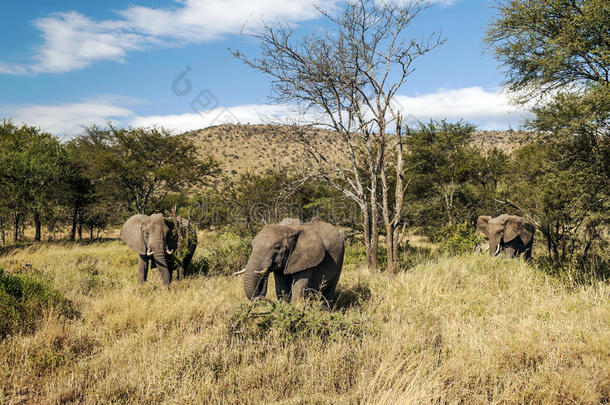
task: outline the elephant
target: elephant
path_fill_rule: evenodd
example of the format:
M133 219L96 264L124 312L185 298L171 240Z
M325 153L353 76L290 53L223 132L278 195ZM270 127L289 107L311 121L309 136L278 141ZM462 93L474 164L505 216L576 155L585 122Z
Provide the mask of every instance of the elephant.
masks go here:
M483 233L489 240L489 251L492 256L498 255L502 250L509 258L523 254L527 261L531 259L532 248L535 230L535 225L523 218L518 216L504 214L494 218L490 216L479 216L477 222L477 229Z
M138 214L129 218L124 224L120 233L120 238L133 250L138 254L138 280L140 284L147 280L149 260L152 268L157 267L163 282L166 287L171 283L173 270L177 268L178 279L182 279L184 270L190 263L197 245L197 238L195 229L189 221L181 217L177 217L180 229L188 229L184 256L181 263L176 257L175 251L178 244L178 236L175 229L174 221L170 218L164 218L162 214L154 214L150 216Z
M319 291L330 306L333 303L335 292L342 268L345 245L343 233L333 225L317 218L307 223L302 223L298 220L288 219L279 224L265 225L252 241L252 252L244 270L235 274L244 273L243 285L246 297L251 300L266 297L268 278L271 272L274 276L277 299L297 301L303 300L309 291Z
M303 223L300 219L296 218L284 218L280 223L280 225L302 225Z

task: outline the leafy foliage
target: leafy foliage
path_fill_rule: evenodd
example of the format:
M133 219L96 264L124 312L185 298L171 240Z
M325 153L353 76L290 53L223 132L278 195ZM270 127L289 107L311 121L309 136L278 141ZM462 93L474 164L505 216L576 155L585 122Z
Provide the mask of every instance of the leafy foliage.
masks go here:
M499 6L500 15L489 29L487 39L495 48L497 57L508 69L507 81L512 89L522 91L522 102L538 95L544 96L533 109L535 117L527 124L540 134L531 142L514 153L512 169L514 181L507 184L507 193L515 197L514 206L534 219L546 241L548 254L555 262L582 263L594 252L605 252L608 248L608 226L610 222L610 46L610 4L603 0L511 0Z
M374 325L364 322L364 319L350 318L339 312L334 312L324 309L319 301L312 301L301 307L295 306L285 302L271 302L263 300L259 300L249 304L241 305L227 321L227 331L230 339L248 340L253 339L257 340L266 336L273 336L289 340L315 336L327 340L334 340L340 337L360 338L367 334L374 332Z
M34 330L39 320L50 311L69 317L75 316L76 311L71 302L60 293L27 275L13 275L5 273L0 267L0 339L10 334L17 333L28 333Z
M51 135L34 127L26 126L18 127L5 119L0 126L0 181L0 205L3 209L0 214L11 214L14 219L14 241L19 238L19 223L26 214L34 213L38 224L42 215L49 212L61 195L60 186L65 160L65 156L58 140Z
M552 90L569 86L583 86L588 87L609 81L610 54L608 50L610 42L610 4L605 0L510 0L499 4L499 18L488 28L487 41L495 47L496 57L507 67L507 81L511 89L525 91L526 98Z
M159 206L169 192L177 192L196 185L202 185L207 177L218 172L218 164L210 156L202 158L198 155L196 147L185 136L173 136L164 128L119 128L100 129L91 126L79 140L87 147L89 155L89 177L95 179L103 179L108 193L122 200L128 210L140 213L150 212Z
M479 235L475 228L468 223L462 222L463 223L449 224L442 228L435 234L435 239L439 244L440 250L453 255L457 255L474 252L475 248L484 240Z
M230 231L226 231L219 234L208 234L206 240L210 241L203 247L205 251L199 261L194 264L196 271L204 274L217 276L220 275L230 275L235 272L240 270L246 265L250 252L250 237L245 237Z
M447 224L451 225L464 221L474 224L477 216L491 209L498 185L505 171L507 156L499 150L484 151L472 145L473 125L463 122L451 123L444 121L437 122L432 121L427 124L421 124L419 128L409 129L406 144L409 151L407 166L407 175L411 180L406 195L408 216L414 225L424 228L430 236L434 236L437 228Z

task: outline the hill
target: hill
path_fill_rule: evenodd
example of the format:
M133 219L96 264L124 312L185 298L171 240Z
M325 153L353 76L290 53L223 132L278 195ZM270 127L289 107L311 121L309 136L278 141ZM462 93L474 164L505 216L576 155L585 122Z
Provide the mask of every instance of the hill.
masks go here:
M285 141L293 130L290 126L270 125L257 125L225 124L185 133L204 153L210 153L222 163L223 175L232 176L248 171L260 174L275 170L297 170L302 171L316 164L313 158L300 144ZM474 134L473 143L487 149L496 147L509 152L516 147L525 134L521 132L509 131L483 131ZM316 146L325 151L339 163L346 163L348 158L345 154L346 149L342 140L329 130L318 129L305 131L315 140Z
M146 284L139 286L136 280L136 255L119 241L106 241L83 246L77 244L45 245L16 250L0 257L0 264L8 273L25 273L44 282L73 302L79 316L69 319L47 310L35 331L0 339L0 397L3 403L271 403L309 404L350 403L390 404L403 403L560 403L598 404L610 401L610 286L603 281L581 286L556 279L521 261L481 255L437 258L394 276L364 269L359 246L349 245L339 289L338 308L329 312L312 303L304 310L294 305L261 303L250 307L243 294L240 278L225 275L191 277L171 285L169 292L161 288L158 275L152 271ZM215 256L219 241L228 238L202 234L194 262L202 265ZM223 275L238 269L237 261L224 263Z

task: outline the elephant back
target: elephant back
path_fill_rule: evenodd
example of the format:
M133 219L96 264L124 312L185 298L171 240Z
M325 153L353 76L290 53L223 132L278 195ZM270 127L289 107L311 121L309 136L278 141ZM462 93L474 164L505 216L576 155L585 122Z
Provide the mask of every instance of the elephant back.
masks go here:
M341 264L343 259L344 248L345 240L343 232L333 225L317 218L303 225L303 227L309 227L314 229L324 244L328 253L330 254L336 263Z

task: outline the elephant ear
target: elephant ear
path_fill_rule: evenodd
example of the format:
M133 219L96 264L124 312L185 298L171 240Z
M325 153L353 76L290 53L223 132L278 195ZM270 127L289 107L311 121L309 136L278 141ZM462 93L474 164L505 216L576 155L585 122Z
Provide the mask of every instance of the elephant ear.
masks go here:
M491 216L479 216L477 220L477 229L481 232L487 236L488 236L488 229L489 221L491 218Z
M297 233L296 237L297 239L294 247L288 259L284 272L286 274L293 274L316 266L321 263L325 256L326 252L324 244L318 235L314 230L306 228Z
M507 219L505 227L504 236L504 243L509 242L519 236L525 245L529 244L532 240L535 229L534 225L520 217L511 216Z
M143 233L146 225L145 220L149 217L142 215L134 215L127 220L123 226L120 233L120 238L133 250L139 254L144 255L146 254L146 246Z

